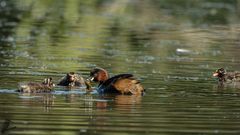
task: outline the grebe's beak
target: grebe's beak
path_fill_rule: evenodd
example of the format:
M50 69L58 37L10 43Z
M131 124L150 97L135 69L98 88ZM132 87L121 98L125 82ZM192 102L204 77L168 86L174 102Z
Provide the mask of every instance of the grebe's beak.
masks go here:
M215 73L217 72L213 73L214 74L211 76L216 77L220 74L219 73Z
M86 80L89 81L93 81L94 79L94 77L90 77Z

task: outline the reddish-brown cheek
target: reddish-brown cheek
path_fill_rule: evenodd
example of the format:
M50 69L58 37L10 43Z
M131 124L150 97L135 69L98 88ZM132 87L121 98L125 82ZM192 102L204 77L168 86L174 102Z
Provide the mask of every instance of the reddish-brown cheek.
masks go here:
M102 81L101 78L101 76L99 74L96 78L95 76L95 80L98 81Z
M102 82L107 80L108 78L108 76L105 72L101 71L103 72L99 72L95 77L95 81Z
M102 75L101 73L100 80L102 81L106 81L108 78L106 74L104 72Z

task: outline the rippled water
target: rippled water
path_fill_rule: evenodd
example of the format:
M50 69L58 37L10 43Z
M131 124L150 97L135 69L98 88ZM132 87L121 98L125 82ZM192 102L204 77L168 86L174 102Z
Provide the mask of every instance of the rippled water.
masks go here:
M240 46L239 42L240 28L238 14L238 1L175 1L155 0L151 2L134 0L135 1L126 0L116 1L100 0L80 1L76 0L68 1L41 0L37 2L29 0L20 2L12 0L6 1L0 0L0 31L1 35L0 46L0 124L2 134L47 134L154 134L239 134L240 112L240 85L229 85L225 87L218 87L216 79L212 77L212 72L221 67L231 71L240 70ZM18 83L25 81L35 81L40 82L46 77L53 77L55 83L66 73L72 71L79 73L87 77L90 69L96 66L103 67L109 71L110 75L122 73L131 73L140 79L147 91L144 96L124 95L108 96L102 97L95 92L87 93L84 88L68 91L63 88L56 88L54 92L49 94L22 94L15 92ZM9 124L8 129L3 131L4 124Z

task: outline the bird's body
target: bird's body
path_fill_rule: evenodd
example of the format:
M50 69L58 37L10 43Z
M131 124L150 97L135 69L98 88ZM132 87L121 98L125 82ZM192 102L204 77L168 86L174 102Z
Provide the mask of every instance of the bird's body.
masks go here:
M215 77L217 77L219 82L221 83L236 82L240 82L240 73L239 71L231 72L226 72L226 70L222 68L218 69L213 73L214 78Z
M97 89L98 93L102 94L106 93L130 94L139 95L144 93L144 89L143 87L138 80L136 80L132 74L121 74L110 77L109 76L106 70L101 68L95 68L90 72L90 76L92 81L99 82L98 88Z
M64 77L62 77L57 85L61 86L74 87L86 87L87 90L91 90L92 89L90 84L89 81L86 80L81 76L80 75L73 72L69 72L71 73L67 73Z
M23 82L19 83L18 90L17 90L18 92L29 93L35 93L50 92L52 91L54 86L55 86L52 81L52 78L46 78L42 83L34 82Z

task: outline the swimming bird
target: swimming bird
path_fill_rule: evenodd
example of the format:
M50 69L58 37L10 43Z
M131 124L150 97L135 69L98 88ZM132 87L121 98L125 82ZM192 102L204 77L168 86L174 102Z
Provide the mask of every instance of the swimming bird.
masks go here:
M36 82L25 82L19 83L18 90L17 90L18 92L29 93L35 93L50 92L54 89L52 88L56 85L52 82L52 78L45 78L43 82L42 83Z
M77 74L73 72L71 72L67 73L64 77L62 77L57 85L62 86L66 86L75 87L73 86L82 87L86 87L87 90L91 90L92 89L89 81L84 79L83 77L78 74Z
M213 74L213 76L218 78L218 80L220 83L229 82L234 82L232 81L236 82L240 82L240 72L238 71L232 72L228 72L223 68L219 68L221 69L217 69Z
M96 82L100 83L99 84L97 89L98 93L102 94L107 93L126 94L131 94L138 95L143 94L145 90L144 89L140 82L134 78L135 77L131 74L121 74L111 77L110 78L108 73L105 69L97 67L90 71L90 80Z

